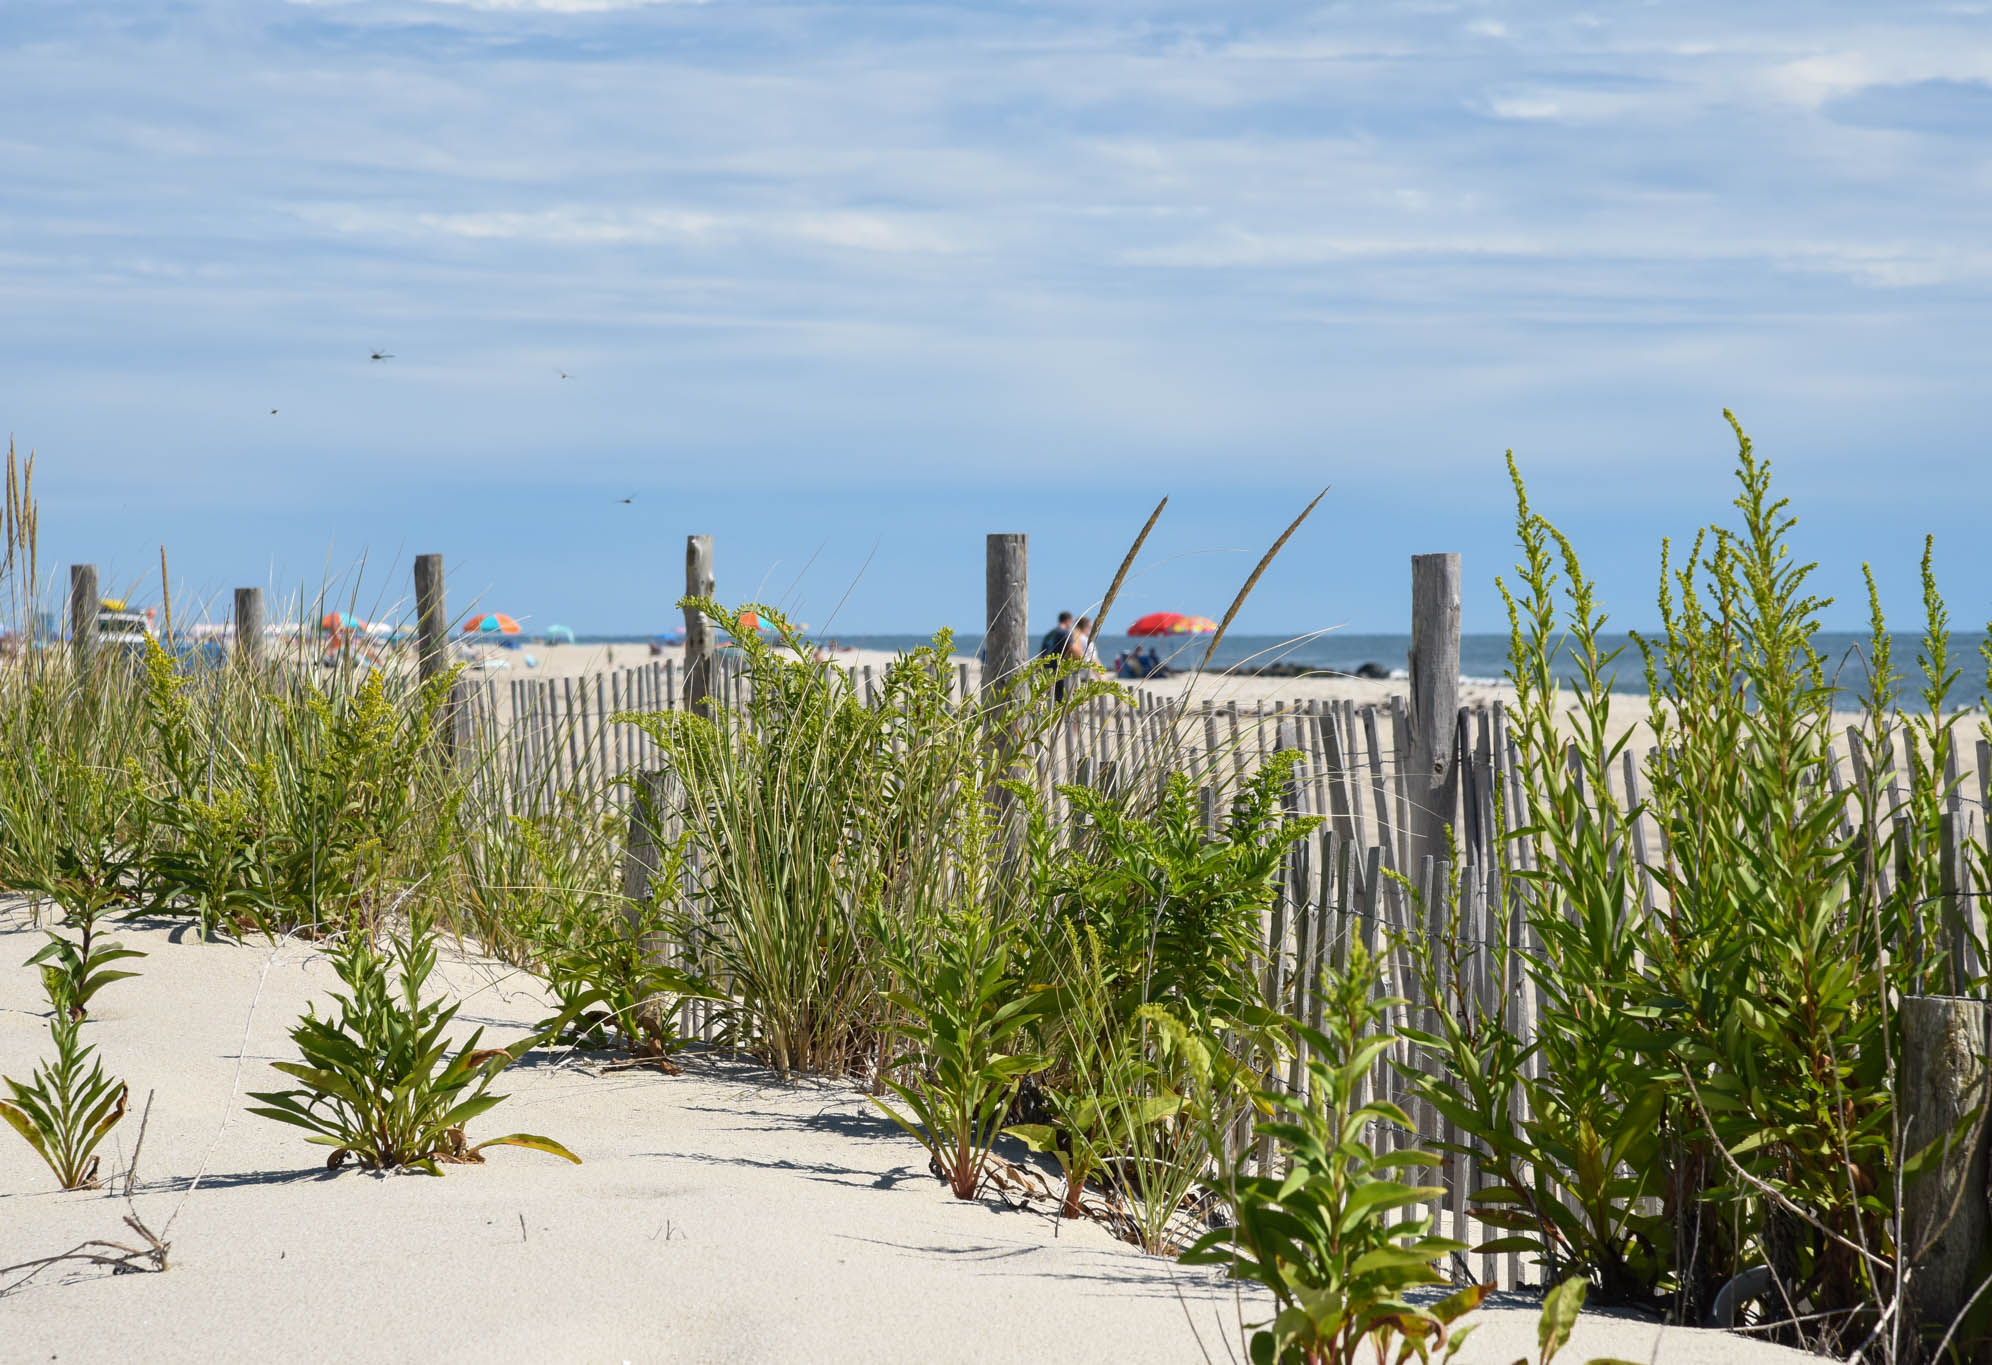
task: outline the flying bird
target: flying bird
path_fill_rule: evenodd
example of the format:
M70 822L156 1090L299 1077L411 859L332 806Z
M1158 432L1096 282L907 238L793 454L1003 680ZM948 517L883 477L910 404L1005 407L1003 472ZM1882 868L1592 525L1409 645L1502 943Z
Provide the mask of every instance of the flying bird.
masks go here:
M632 503L634 499L627 497L618 500L622 504L627 505Z
M376 362L387 360L395 358L392 353L386 353L376 350L370 354L370 360Z
M270 409L270 415L277 415L279 409Z
M561 380L567 380L571 378L569 374L563 370L556 368L556 373Z

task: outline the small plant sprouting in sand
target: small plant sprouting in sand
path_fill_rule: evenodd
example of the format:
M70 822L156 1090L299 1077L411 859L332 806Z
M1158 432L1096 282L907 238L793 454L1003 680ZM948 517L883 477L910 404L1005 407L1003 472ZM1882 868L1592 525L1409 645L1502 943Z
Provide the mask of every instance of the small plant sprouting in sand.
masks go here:
M907 1079L882 1081L911 1111L911 1119L880 1099L873 1102L927 1148L937 1172L958 1199L971 1200L979 1193L1006 1112L1022 1078L1046 1066L1048 1058L1005 1050L1023 1036L1046 997L1023 987L1009 969L1009 947L982 915L970 914L941 930L933 947L920 959L900 963L900 974L911 985L891 998L902 1013L900 1032L915 1048L897 1063Z
M4 1077L10 1100L0 1100L0 1115L43 1157L63 1189L93 1188L97 1183L97 1146L127 1112L126 1084L104 1075L93 1046L81 1042L82 1012L65 994L61 977L45 975L51 1006L50 1030L56 1053L53 1064L41 1063L27 1083Z
M300 1089L253 1093L251 1112L308 1130L309 1141L334 1148L326 1166L336 1169L349 1158L372 1170L416 1169L440 1176L440 1164L480 1163L485 1148L504 1145L540 1150L579 1164L579 1158L551 1138L517 1132L471 1144L464 1126L506 1098L487 1093L501 1071L569 1022L564 1015L507 1047L480 1050L481 1028L452 1056L445 1034L458 1008L421 995L436 962L435 934L420 920L384 955L361 933L349 932L335 954L335 966L349 993L333 995L339 1010L334 1018L309 1012L290 1033L304 1060L272 1064L301 1083Z
M1186 1263L1218 1265L1271 1291L1277 1311L1250 1339L1250 1358L1257 1365L1351 1365L1356 1359L1450 1361L1471 1329L1453 1325L1482 1302L1490 1286L1472 1286L1429 1306L1411 1302L1406 1291L1443 1282L1433 1263L1464 1249L1464 1244L1430 1235L1430 1214L1392 1215L1444 1193L1394 1178L1400 1168L1437 1167L1439 1157L1414 1149L1378 1154L1365 1139L1369 1130L1389 1125L1409 1131L1410 1119L1391 1102L1362 1099L1375 1065L1395 1040L1378 1022L1397 1000L1377 998L1378 966L1358 942L1342 976L1324 978L1321 1029L1288 1020L1296 1044L1307 1048L1305 1097L1268 1090L1261 1098L1290 1116L1283 1121L1262 1123L1258 1131L1279 1143L1285 1174L1245 1169L1246 1159L1227 1157L1222 1129L1210 1130L1211 1150L1238 1221L1205 1234L1182 1258Z
M112 962L146 956L145 952L95 940L93 924L83 924L79 940L72 940L50 931L49 942L23 965L39 966L50 1001L61 1000L60 1007L78 1022L87 1017L89 1002L103 987L116 980L134 977L139 973L111 968Z

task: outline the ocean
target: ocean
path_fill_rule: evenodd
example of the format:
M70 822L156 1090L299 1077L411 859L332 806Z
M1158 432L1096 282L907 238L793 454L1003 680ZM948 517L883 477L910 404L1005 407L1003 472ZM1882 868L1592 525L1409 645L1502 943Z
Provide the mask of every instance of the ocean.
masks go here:
M1366 664L1377 664L1396 676L1406 671L1410 639L1406 634L1367 634L1333 631L1302 637L1231 634L1223 640L1212 663L1215 668L1279 663L1352 674ZM1821 632L1813 641L1844 688L1857 691L1865 685L1866 634ZM1508 668L1508 635L1487 633L1461 636L1461 672L1464 680L1492 682L1503 680ZM1200 660L1210 637L1195 636L1137 640L1111 634L1100 642L1100 656L1109 663L1126 648L1154 646L1173 667L1188 667ZM1977 697L1985 672L1977 653L1982 637L1959 632L1951 640L1952 661L1963 672L1954 700L1963 701ZM1607 635L1608 644L1624 649L1614 666L1616 691L1644 692L1646 685L1641 654L1626 634ZM929 642L930 637L914 634L837 634L838 643L891 652L911 650ZM1916 675L1921 637L1899 634L1892 638L1896 671ZM978 632L957 634L954 648L960 655L975 655L983 636ZM634 635L580 637L583 643L620 643L650 638ZM1575 666L1566 659L1560 673L1566 680L1575 676Z

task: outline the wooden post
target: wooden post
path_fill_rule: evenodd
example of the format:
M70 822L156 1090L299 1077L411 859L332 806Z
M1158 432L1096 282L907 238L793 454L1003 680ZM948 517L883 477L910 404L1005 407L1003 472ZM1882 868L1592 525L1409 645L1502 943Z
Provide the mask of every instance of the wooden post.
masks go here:
M1457 720L1461 617L1461 559L1457 553L1413 555L1412 560L1412 641L1409 660L1411 742L1405 781L1408 798L1409 867L1417 868L1423 857L1447 857L1447 828L1451 825L1458 797L1459 774L1454 738ZM1399 762L1407 760L1400 749Z
M255 668L261 666L264 649L264 595L261 587L242 587L234 590L234 658L245 667Z
M1983 1248L1992 1240L1992 1219L1987 1210L1987 1055L1992 1046L1992 1005L1960 997L1904 996L1900 1012L1904 1060L1903 1091L1897 1109L1908 1118L1902 1151L1910 1154L1949 1137L1964 1121L1972 1122L1964 1137L1946 1148L1905 1191L1903 1217L1904 1259L1911 1264L1904 1325L1912 1340L1920 1333L1932 1348L1978 1290L1983 1276L1977 1265ZM1983 1364L1992 1360L1992 1340L1956 1340L1957 1359Z
M424 684L445 670L447 658L447 618L443 560L441 554L423 554L416 557L414 567L419 647L419 677Z
M986 630L983 646L981 697L985 708L992 706L1004 689L1016 683L1030 659L1028 633L1027 535L1022 533L992 533L986 537Z
M714 679L712 623L703 613L687 605L685 609L685 657L684 704L686 709L705 713L709 711ZM687 540L686 561L686 597L713 598L715 591L713 540L710 535L690 535Z
M71 583L69 607L72 649L79 674L85 670L94 654L99 628L100 601L97 570L95 565L73 564L71 568Z
M626 901L625 914L633 928L642 926L642 909L652 898L654 878L662 866L657 834L666 808L665 774L660 771L644 771L632 786L622 874L622 894Z

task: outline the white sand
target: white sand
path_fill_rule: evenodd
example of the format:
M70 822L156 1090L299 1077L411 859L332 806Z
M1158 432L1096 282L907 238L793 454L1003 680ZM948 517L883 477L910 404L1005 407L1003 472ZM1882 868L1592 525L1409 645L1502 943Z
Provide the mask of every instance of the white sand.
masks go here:
M1101 1228L954 1200L927 1174L924 1153L844 1086L778 1084L746 1065L706 1059L678 1079L640 1071L598 1076L536 1055L506 1078L510 1099L472 1126L472 1139L522 1129L556 1136L585 1158L582 1167L511 1148L438 1179L323 1172L324 1153L295 1130L244 1112L243 1092L282 1086L267 1062L291 1055L285 1026L335 978L306 944L228 946L150 929L120 935L148 952L138 978L109 986L90 1032L108 1069L132 1083L135 1111L107 1146L106 1168L125 1164L146 1090L157 1091L133 1204L154 1230L170 1224L171 1269L137 1276L58 1267L0 1301L0 1359L72 1361L1221 1361L1237 1358L1239 1308L1256 1317L1262 1301L1114 1241ZM128 1242L125 1201L104 1192L60 1193L26 1144L0 1129L0 1266L67 1249L89 1237ZM1566 1361L1607 1353L1642 1362L1766 1361L1801 1357L1742 1338L1587 1316ZM23 1078L47 1043L37 980L21 962L41 941L17 911L0 922L0 1072ZM442 973L467 1002L459 1020L509 1039L542 1010L533 983L494 963L447 954ZM1462 1360L1500 1365L1533 1352L1535 1310L1490 1309Z
M1374 680L1351 677L1264 678L1213 674L1125 683L1132 689L1163 697L1190 696L1194 705L1208 700L1220 706L1233 702L1248 710L1256 704L1317 700L1345 700L1387 708L1392 696L1408 698L1408 684L1402 679ZM520 652L490 647L476 651L481 657L506 664L485 671L502 714L509 714L508 682L513 679L577 677L649 663L653 657L670 660L682 671L683 647L666 645L656 657L643 645L530 645ZM1614 693L1607 735L1612 742L1632 730L1637 753L1654 743L1646 724L1651 709L1645 693ZM1459 686L1459 703L1464 706L1483 706L1498 702L1512 709L1516 699L1513 687L1476 680ZM895 656L879 650L847 650L835 656L842 665L882 669ZM1968 750L1982 715L1974 710L1956 718L1957 733ZM1836 713L1835 734L1861 722L1858 713ZM959 655L955 662L969 665L971 684L979 683L979 662ZM1566 689L1561 704L1566 713L1573 701ZM522 658L530 652L538 666L528 668ZM1975 778L1966 784L1967 795L1976 791Z

